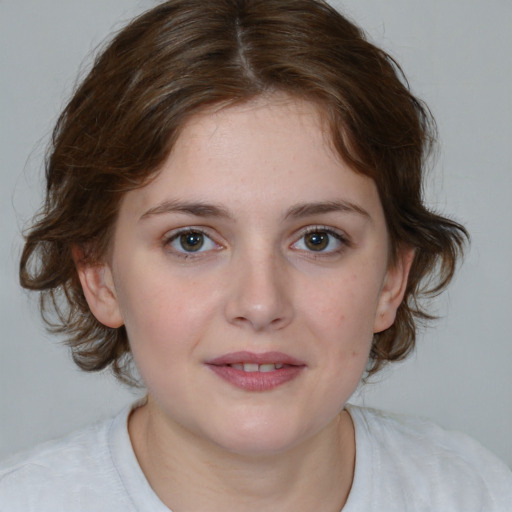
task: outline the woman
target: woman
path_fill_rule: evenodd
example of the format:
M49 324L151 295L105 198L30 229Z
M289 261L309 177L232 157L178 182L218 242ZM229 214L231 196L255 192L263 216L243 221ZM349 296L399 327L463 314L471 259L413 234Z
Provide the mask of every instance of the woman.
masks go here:
M47 199L41 216L28 234L19 272L23 286L43 292L43 310L55 330L66 334L76 363L89 372L111 366L118 377L129 382L139 377L147 391L146 399L109 421L35 451L1 470L0 497L10 510L241 510L504 510L512 492L510 471L475 442L427 423L395 419L381 413L345 405L362 378L379 370L386 362L403 359L414 347L416 320L429 318L417 301L422 294L438 294L451 279L467 233L462 226L425 208L421 195L422 169L433 138L430 114L400 80L400 68L385 53L365 40L359 29L323 2L275 0L176 0L163 3L130 23L104 50L58 120L47 165ZM133 362L140 377L129 371Z

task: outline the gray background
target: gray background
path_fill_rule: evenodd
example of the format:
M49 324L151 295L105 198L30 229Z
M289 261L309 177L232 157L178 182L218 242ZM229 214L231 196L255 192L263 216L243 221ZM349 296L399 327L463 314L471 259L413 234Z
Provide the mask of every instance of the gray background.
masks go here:
M429 203L466 224L473 238L471 250L450 292L434 305L444 317L421 336L416 354L408 361L379 375L377 382L360 390L353 401L386 409L430 417L447 428L462 430L472 435L512 466L512 335L509 326L512 314L512 106L511 91L512 3L508 0L429 0L348 0L335 3L366 29L372 39L392 53L404 67L414 92L427 101L438 121L442 143L436 166L428 180ZM1 120L0 153L0 318L2 333L0 340L0 457L110 415L135 397L105 374L87 375L76 370L61 343L45 333L37 313L37 301L20 290L17 281L17 261L20 252L22 227L39 205L42 187L42 161L46 140L66 97L71 93L78 71L87 67L92 50L113 30L119 29L128 18L157 3L147 0L0 0L0 98Z

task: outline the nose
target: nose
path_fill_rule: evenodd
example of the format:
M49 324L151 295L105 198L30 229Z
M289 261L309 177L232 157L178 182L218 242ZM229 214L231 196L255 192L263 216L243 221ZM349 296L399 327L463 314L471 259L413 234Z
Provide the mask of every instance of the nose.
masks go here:
M250 328L255 331L276 330L284 328L291 322L294 313L292 299L292 283L287 271L285 262L281 261L280 256L268 250L266 254L252 255L240 255L238 259L233 265L229 278L229 294L226 306L226 317L229 322L240 327Z

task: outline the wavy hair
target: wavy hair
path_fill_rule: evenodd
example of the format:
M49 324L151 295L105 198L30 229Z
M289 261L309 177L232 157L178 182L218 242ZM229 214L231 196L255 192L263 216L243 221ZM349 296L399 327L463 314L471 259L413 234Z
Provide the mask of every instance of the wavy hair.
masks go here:
M385 362L403 359L414 347L417 321L433 318L422 306L421 298L442 292L451 279L468 234L461 225L426 208L422 196L422 180L426 161L435 140L435 124L427 107L412 95L399 65L389 55L368 41L361 30L325 2L318 0L168 0L133 20L101 52L58 119L46 159L46 201L28 232L20 264L20 281L23 287L41 292L41 312L50 330L65 335L76 363L87 372L111 367L118 378L130 383L130 348L125 328L111 329L98 322L88 308L72 257L72 247L81 246L89 263L101 261L109 244L120 202L126 191L145 185L155 176L190 116L212 105L230 105L278 91L316 103L328 123L333 146L354 171L371 177L376 183L385 214L391 245L391 263L402 245L416 250L404 299L391 328L374 336L368 371L374 374Z

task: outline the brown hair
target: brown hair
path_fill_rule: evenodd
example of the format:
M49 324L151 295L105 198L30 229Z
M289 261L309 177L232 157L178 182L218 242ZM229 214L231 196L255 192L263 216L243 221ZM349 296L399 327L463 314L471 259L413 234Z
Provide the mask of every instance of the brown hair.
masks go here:
M375 335L368 372L376 372L385 362L402 359L414 348L417 321L432 318L418 303L419 297L442 291L452 277L467 234L462 226L426 209L422 200L422 173L434 139L435 127L428 109L411 94L399 66L389 55L366 40L362 31L322 0L168 0L139 17L122 30L98 57L91 70L72 97L57 122L46 162L46 202L28 234L20 263L20 280L23 287L41 292L41 312L51 331L65 333L76 363L86 371L100 370L110 365L119 378L129 381L130 350L125 328L111 329L98 322L90 311L83 294L72 257L72 247L81 246L89 263L99 262L107 249L121 198L126 191L142 186L155 176L189 117L210 105L242 102L269 92L280 91L317 103L326 117L335 148L354 170L375 179L385 213L394 257L402 244L416 249L406 293L393 326Z

